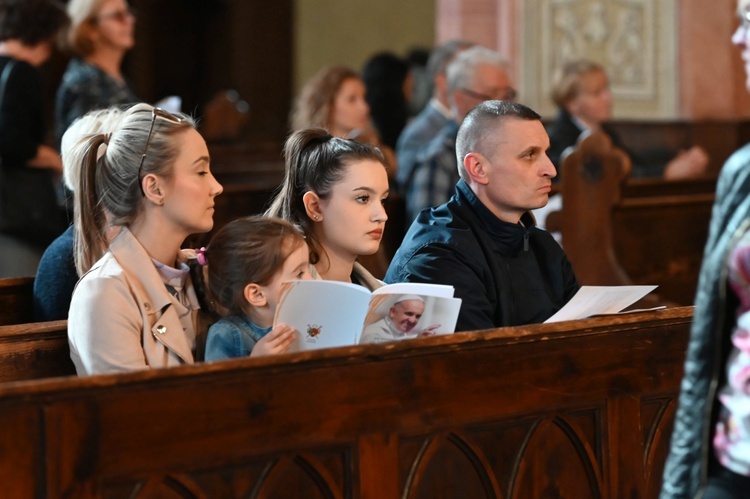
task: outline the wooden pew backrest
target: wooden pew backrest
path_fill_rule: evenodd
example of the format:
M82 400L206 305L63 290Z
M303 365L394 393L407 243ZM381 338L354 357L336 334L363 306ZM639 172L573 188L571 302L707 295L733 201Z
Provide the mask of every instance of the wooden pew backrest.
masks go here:
M67 321L51 321L53 322L32 323L4 326L0 326L0 383L15 381L32 380L60 376L75 375L75 369L70 357L67 333Z
M4 278L0 279L0 326L5 325L26 323L34 321L33 302L33 289L34 277L16 277L12 278Z
M672 181L657 179L629 179L623 174L627 169L627 158L623 152L611 146L609 139L603 133L595 133L582 139L576 148L564 158L562 180L563 208L558 218L562 236L562 243L580 282L587 285L656 284L660 301L685 305L692 304L696 287L714 199L715 177Z
M633 283L617 261L613 246L613 230L610 218L612 209L620 200L619 192L630 170L629 159L623 151L613 146L611 140L605 133L599 131L591 134L585 134L580 137L577 146L563 156L561 187L563 205L560 223L563 239L562 244L580 282L589 285L625 285Z
M669 440L693 309L679 308L657 312L459 334L380 345L369 345L115 375L0 384L0 425L10 431L0 432L0 480L8 497L326 497L330 498L547 497L550 490L558 497L656 497Z

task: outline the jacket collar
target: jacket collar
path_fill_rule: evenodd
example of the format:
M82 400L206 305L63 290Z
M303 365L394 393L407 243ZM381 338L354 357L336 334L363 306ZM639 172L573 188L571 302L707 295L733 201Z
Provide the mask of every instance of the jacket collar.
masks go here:
M149 315L153 315L154 321L150 325L150 331L153 337L188 363L193 363L193 347L197 340L196 336L183 334L169 334L169 332L182 331L183 327L175 305L172 301L174 299L167 289L151 258L137 239L127 227L122 227L120 231L110 244L109 251L117 261L126 275L131 276L145 295L143 305ZM192 310L191 315L200 308L193 286L186 286L185 290L187 299ZM186 260L181 251L177 256L177 261L182 263ZM193 335L197 335L197 331L193 331Z
M146 250L128 228L123 226L110 245L109 250L123 269L130 275L135 277L151 300L155 310L159 310L171 303L171 296L167 290L163 281ZM187 298L194 311L200 308L193 286L186 286L186 292ZM184 264L187 260L181 251L177 253L176 260Z
M458 203L466 205L476 216L485 232L507 252L515 253L524 248L524 243L528 243L529 232L535 225L535 219L531 213L525 212L521 217L520 223L510 223L497 218L478 198L465 181L461 178L456 186L456 198Z

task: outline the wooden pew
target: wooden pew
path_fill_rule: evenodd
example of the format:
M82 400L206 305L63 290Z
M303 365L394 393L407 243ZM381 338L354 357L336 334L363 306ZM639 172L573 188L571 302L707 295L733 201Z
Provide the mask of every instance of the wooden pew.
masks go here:
M34 321L33 304L33 289L34 277L15 277L13 278L4 278L0 279L0 326L30 322Z
M67 334L67 321L52 321L48 322L0 326L0 383L14 381L31 380L59 376L75 375L75 368L70 358Z
M416 498L656 497L668 446L693 308L676 308L657 312L460 334L379 345L360 346L89 378L63 378L0 384L0 475L7 497L239 497Z
M663 299L688 306L693 300L714 198L715 178L665 182L659 179L628 179L629 160L623 152L613 147L606 134L596 133L585 138L563 160L562 186L563 206L559 219L563 245L581 283L591 285L657 284L659 294Z

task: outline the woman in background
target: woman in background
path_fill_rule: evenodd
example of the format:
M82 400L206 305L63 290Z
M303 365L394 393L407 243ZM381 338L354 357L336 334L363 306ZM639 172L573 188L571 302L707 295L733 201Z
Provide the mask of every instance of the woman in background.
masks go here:
M411 99L413 80L408 63L394 54L387 52L383 52L375 55L366 62L361 73L366 89L366 100L369 106L373 123L384 143L391 149L395 149L397 141L409 118L409 103Z
M694 146L678 155L666 163L649 168L646 161L638 158L636 153L627 148L607 122L612 119L614 100L609 83L609 79L603 66L595 62L587 60L578 60L567 63L556 72L552 92L552 99L558 107L558 115L548 128L551 143L548 155L558 170L557 183L560 179L561 156L567 148L575 145L580 135L587 131L602 130L611 138L614 146L624 150L633 160L633 177L662 176L667 180L693 177L703 174L708 164L708 156L702 148Z
M69 63L56 96L56 136L59 143L66 129L78 118L92 110L108 108L113 105L134 103L139 101L122 74L121 67L123 57L134 45L134 35L135 17L127 2L123 0L70 0L67 7L71 22L66 39L67 48L75 55Z
M36 274L33 291L35 321L40 322L67 319L72 295L79 276L76 271L74 257L74 226L70 225L66 231L51 243L42 256ZM122 110L115 108L93 111L78 119L68 128L62 138L61 149L63 165L63 179L65 185L73 196L80 172L83 151L78 145L88 134L107 133L115 129L117 123L122 115Z
M0 260L0 277L33 276L45 247L66 229L65 211L57 205L54 183L62 168L62 162L56 150L44 144L46 129L44 121L42 79L38 69L50 56L58 35L69 22L62 4L46 0L9 1L1 0L0 5L0 84L2 96L0 102L0 160L2 171L2 182L25 198L26 206L19 206L3 195L0 217L2 221L0 240L3 256ZM25 212L28 216L19 218L18 210ZM33 216L30 207L38 209ZM12 218L19 223L11 223Z
M386 146L382 146L381 138L373 128L370 119L370 108L366 100L366 90L364 82L356 72L346 66L331 66L323 68L311 79L306 83L295 103L291 116L291 123L293 130L315 127L325 128L335 137L348 138L378 146L384 155L389 176L395 175L396 164L394 151Z

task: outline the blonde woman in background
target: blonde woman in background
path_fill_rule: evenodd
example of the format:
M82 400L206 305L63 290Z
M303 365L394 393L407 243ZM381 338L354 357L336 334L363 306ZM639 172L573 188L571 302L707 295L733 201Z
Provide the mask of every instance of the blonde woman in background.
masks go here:
M74 226L70 225L67 230L51 243L44 253L37 269L33 290L34 302L34 315L37 322L67 319L72 295L79 276L76 271L74 259ZM64 183L73 196L80 174L80 166L84 152L77 144L89 134L107 133L114 129L123 112L117 108L93 111L78 119L68 128L62 138L61 148ZM104 147L98 152L103 155Z
M122 73L121 66L124 56L134 45L135 15L125 0L70 0L67 9L71 22L66 38L66 44L73 56L64 75L56 97L56 136L59 143L66 129L78 118L92 110L108 108L113 105L131 104L139 101Z

